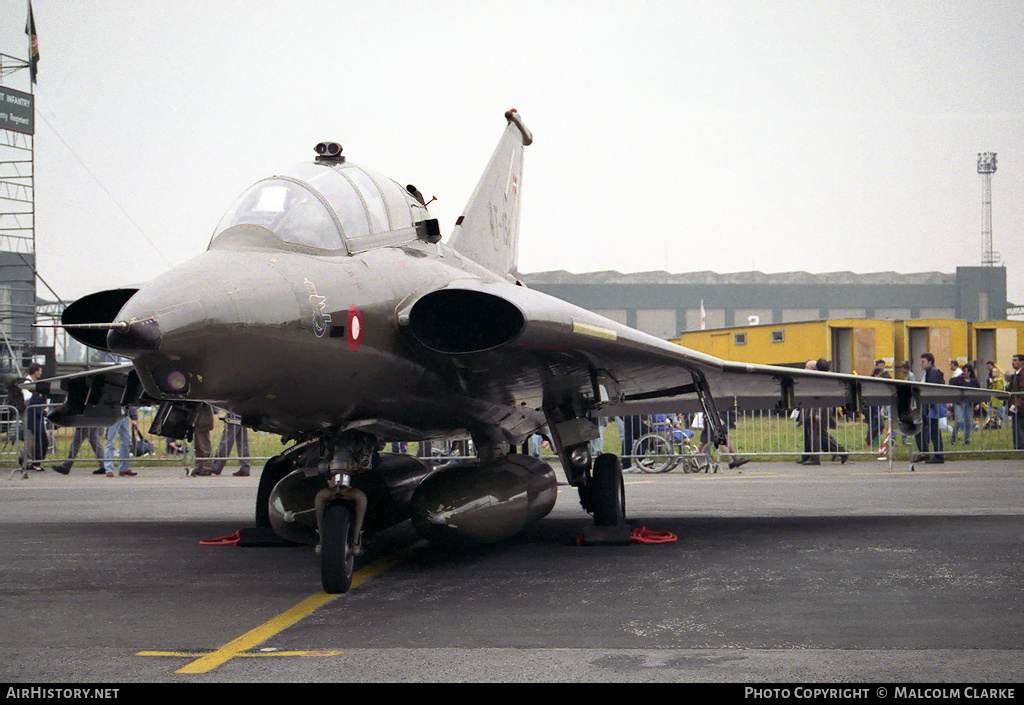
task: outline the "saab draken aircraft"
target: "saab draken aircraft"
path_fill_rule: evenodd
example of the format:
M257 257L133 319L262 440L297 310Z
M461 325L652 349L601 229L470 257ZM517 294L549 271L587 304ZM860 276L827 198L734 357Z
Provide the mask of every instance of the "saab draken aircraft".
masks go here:
M515 110L505 113L505 130L474 192L445 243L419 191L347 160L337 142L318 143L315 160L257 182L238 199L216 227L207 251L140 287L101 291L70 304L61 325L85 345L130 359L129 363L63 380L68 400L50 417L61 426L108 426L125 405L159 402L152 433L186 438L202 402L232 412L249 428L281 434L289 445L262 470L256 501L256 523L291 541L319 546L322 585L327 592L348 591L363 536L408 519L426 539L444 542L488 542L506 539L547 515L555 503L557 479L547 462L516 451L536 432L548 437L595 527L625 527L625 495L620 458L612 453L591 457L589 443L598 437L597 416L702 411L714 441L725 442L718 406L742 409L891 405L906 435L920 430L922 403L954 401L971 392L963 388L728 362L658 339L524 286L516 276L524 149L533 138ZM459 438L472 438L477 456L434 469L414 457L381 452L386 442Z

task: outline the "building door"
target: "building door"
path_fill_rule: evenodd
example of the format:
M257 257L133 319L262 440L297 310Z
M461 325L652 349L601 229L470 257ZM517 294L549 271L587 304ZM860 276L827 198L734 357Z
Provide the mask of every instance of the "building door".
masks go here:
M731 333L711 334L711 354L716 357L727 360L732 359L730 352L731 349L730 340Z
M1011 328L997 328L995 331L995 355L989 359L994 360L999 367L1005 372L1012 370L1012 357L1021 352L1019 347L1020 343L1018 339L1018 330ZM987 362L987 359L981 362Z
M984 370L984 366L987 361L996 359L996 331L993 329L975 329L974 354L974 359L982 370ZM984 372L979 372L980 379L984 380Z
M928 351L928 328L920 327L908 327L907 332L908 345L907 350L913 373L918 381L923 380L923 370L920 364L920 358L921 354Z
M854 328L852 337L853 343L853 369L857 374L871 376L876 358L876 348L875 329L871 327Z
M853 373L870 376L873 369L876 353L876 330L872 327L835 327L831 329L832 339L832 358L831 362L833 371L849 374Z
M853 328L837 328L831 328L831 371L849 374L853 371Z
M935 356L935 364L943 373L947 382L950 375L949 365L952 353L951 336L951 328L942 326L944 327L933 327L929 328L929 351Z

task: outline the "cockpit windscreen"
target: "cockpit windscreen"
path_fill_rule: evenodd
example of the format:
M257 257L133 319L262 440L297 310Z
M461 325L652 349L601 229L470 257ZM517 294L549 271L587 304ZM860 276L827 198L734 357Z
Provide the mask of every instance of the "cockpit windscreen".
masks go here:
M273 232L285 242L323 250L340 250L343 246L338 227L330 211L322 201L302 184L291 180L272 178L257 183L242 195L221 221L217 228L218 234L229 227L241 224L259 225Z
M426 209L395 182L351 164L332 165L306 162L293 168L287 174L259 182L246 191L218 224L214 237L231 226L243 224L259 225L273 232L285 242L319 250L358 252L380 246L399 244L413 239L412 224L427 217Z

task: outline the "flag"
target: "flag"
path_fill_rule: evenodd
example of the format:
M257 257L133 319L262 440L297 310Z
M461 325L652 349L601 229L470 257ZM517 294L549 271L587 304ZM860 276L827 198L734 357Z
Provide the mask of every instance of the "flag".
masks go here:
M31 82L34 85L37 81L37 66L39 59L38 41L31 4L31 0L29 0L28 15L25 32L29 37L29 63Z
M703 330L706 328L706 316L703 299L702 298L700 306L700 329Z

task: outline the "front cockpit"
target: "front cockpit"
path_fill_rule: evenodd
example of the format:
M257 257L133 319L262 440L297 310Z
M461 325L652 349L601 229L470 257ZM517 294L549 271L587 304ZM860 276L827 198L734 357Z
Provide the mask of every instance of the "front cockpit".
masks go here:
M219 235L236 225L255 225L271 232L285 244L317 251L353 254L377 247L402 244L417 239L416 226L430 217L421 199L389 178L339 159L325 160L297 165L283 174L257 182L239 198L218 224L210 246L215 248Z

